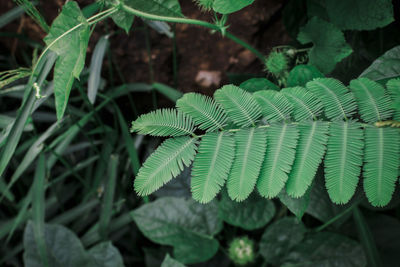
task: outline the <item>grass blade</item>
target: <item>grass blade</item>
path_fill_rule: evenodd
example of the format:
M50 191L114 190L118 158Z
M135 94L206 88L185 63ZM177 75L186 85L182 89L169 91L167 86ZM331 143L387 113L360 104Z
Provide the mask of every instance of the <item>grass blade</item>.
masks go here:
M114 193L115 193L116 181L117 178L119 157L116 155L111 155L109 165L108 164L107 182L103 199L100 217L99 224L99 232L103 239L107 239L109 225L110 223L113 211Z
M24 12L24 9L21 7L17 7L5 13L0 16L0 28L4 27L6 25L15 19L16 19L21 16Z
M91 104L94 104L95 102L96 97L100 84L102 65L103 59L109 43L109 35L104 35L106 36L101 37L97 44L96 45L93 53L91 59L90 67L90 71L88 83L88 98Z
M39 157L35 173L33 185L32 201L33 216L34 230L34 234L41 259L44 266L48 266L46 246L45 239L44 227L45 219L45 181L45 158L42 153Z
M183 93L175 89L164 84L158 83L153 83L152 85L154 89L172 101L175 102L184 95L183 94Z

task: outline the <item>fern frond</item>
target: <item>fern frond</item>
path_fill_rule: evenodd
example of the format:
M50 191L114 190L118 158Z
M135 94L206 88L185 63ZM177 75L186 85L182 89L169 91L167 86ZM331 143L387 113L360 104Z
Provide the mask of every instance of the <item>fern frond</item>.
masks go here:
M227 113L229 118L237 125L243 127L254 126L259 118L261 117L261 108L254 98L251 93L245 91L236 86L232 85L226 85L214 92L214 99L224 108Z
M260 172L261 167L263 162L267 143L267 137L266 130L261 128L251 128L249 129L242 129L235 133L236 149L236 153L235 158L227 183L228 194L232 200L241 201L245 200L253 190Z
M294 159L298 137L298 131L296 125L282 124L275 124L268 128L267 133L267 149L265 158L257 184L257 188L261 195L268 198L272 198L278 195L284 186L288 178L288 174L291 170Z
M397 179L399 175L400 155L400 133L398 129L392 128L378 128L370 126L365 129L365 162L363 174L364 174L364 189L369 202L374 206L384 206L388 204L392 197Z
M312 93L303 87L296 86L298 87L285 88L280 91L284 96L288 98L288 99L294 107L292 115L296 121L302 121L316 119L322 112L323 108L322 104L318 98Z
M306 86L310 91L320 98L324 106L325 116L331 120L344 119L348 118L353 115L356 111L357 106L353 96L346 86L345 86L339 81L332 78L318 78L307 83Z
M296 154L292 169L289 176L286 186L286 190L289 195L296 198L303 196L312 182L320 164L325 153L328 137L329 123L321 121L316 121L312 122L303 122L299 123L298 127L300 135L296 150Z
M181 98L177 100L176 106L178 110L192 117L193 121L198 125L199 129L204 130L208 132L217 130L222 129L226 126L227 117L225 112L221 106L215 102L212 98L196 93L187 93Z
M141 115L139 118L132 122L131 132L136 132L140 134L146 134L154 136L175 136L190 135L194 133L195 127L194 123L191 118L180 112L173 109L159 109L149 113Z
M388 92L391 98L392 102L392 107L394 111L394 115L393 118L398 121L400 121L400 78L396 78L398 79L392 79L388 81L386 87L387 85Z
M193 198L201 203L206 203L211 201L221 189L227 179L235 154L235 144L233 136L230 134L222 132L219 133L216 132L212 133L208 133L203 137L199 147L198 153L194 161L192 171L191 189Z
M285 96L284 96L279 92L271 90L262 90L254 93L253 95L261 107L262 109L262 114L267 121L270 122L284 121L289 120L293 107L290 103Z
M328 140L327 150L325 160L325 180L328 193L332 201L337 204L344 204L348 202L354 194L358 183L363 157L363 131L360 123L350 121L348 122L335 122L331 123L329 132L330 136Z
M151 194L180 173L183 170L184 166L189 166L193 160L196 153L196 139L184 136L185 137L170 138L163 142L148 158L140 169L138 174L134 182L134 188L138 195L142 196Z
M362 119L363 120L368 123L374 123L372 122L382 121L391 117L392 116L391 101L390 97L385 93L385 89L379 84L367 78L359 78L350 82L350 88L354 95L359 108L359 112Z

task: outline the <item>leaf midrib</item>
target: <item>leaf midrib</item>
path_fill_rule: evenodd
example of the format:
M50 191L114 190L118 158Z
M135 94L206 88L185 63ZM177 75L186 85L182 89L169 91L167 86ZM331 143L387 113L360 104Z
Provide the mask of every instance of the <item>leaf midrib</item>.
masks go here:
M209 114L202 109L197 108L197 106L193 105L190 104L190 103L186 103L190 106L199 112L206 117L212 121L217 128L221 129L225 126L216 119L214 119L214 117ZM225 121L224 119L223 122Z
M382 118L379 111L377 103L374 98L373 98L371 93L369 91L367 87L361 82L360 83L360 84L362 88L366 93L366 94L370 100L373 104L371 105L374 107L376 114L378 122L379 121L383 120L380 118Z
M287 126L286 122L281 130L281 132L280 137L278 143L278 148L276 152L275 151L275 155L270 173L269 179L268 182L268 188L271 189L271 184L274 179L273 180L272 174L275 173L275 169L277 168L277 164L279 156L280 156L280 152L282 148L283 141L286 134Z
M322 83L318 81L314 81L322 87L331 95L332 95L334 100L340 108L341 111L343 115L343 118L347 118L345 111L342 105L342 104L338 98L338 97L330 88L326 86Z
M241 110L243 115L244 115L254 126L255 122L251 117L250 114L248 114L247 110L242 107L236 100L237 99L232 98L227 94L224 92L224 93L226 96L228 98ZM249 124L245 124L243 125L247 125Z
M347 146L348 140L347 141L348 131L348 124L346 123L344 123L343 131L342 146L343 147L341 155L340 167L339 184L340 200L342 200L343 183L344 171L344 166L346 165L347 159L346 155L347 157L348 144Z
M246 147L245 152L243 156L243 165L241 169L241 173L239 179L239 195L241 195L243 190L243 184L244 180L243 178L246 168L248 159L249 159L250 144L251 144L254 134L255 129L254 128L250 129L250 130L246 144Z

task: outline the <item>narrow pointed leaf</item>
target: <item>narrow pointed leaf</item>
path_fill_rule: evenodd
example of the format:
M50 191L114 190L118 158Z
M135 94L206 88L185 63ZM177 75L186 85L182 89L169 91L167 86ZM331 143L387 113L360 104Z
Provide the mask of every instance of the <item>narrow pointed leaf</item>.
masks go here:
M181 98L177 101L176 105L179 111L188 115L190 115L201 130L206 130L207 132L216 130L221 129L226 126L227 117L225 112L219 104L215 103L213 99L207 96L195 93L187 93Z
M351 80L350 87L354 95L358 105L361 117L365 122L370 123L386 120L392 116L391 101L390 97L385 93L385 89L379 84L367 78L360 78L352 81Z
M135 190L139 196L151 194L173 178L177 176L183 170L184 166L189 166L194 158L196 151L196 140L188 137L179 137L177 138L170 138L163 142L157 149L144 163L135 179L134 184Z
M393 128L378 128L370 126L365 129L365 159L363 175L364 175L364 190L369 201L372 205L381 207L387 205L391 199L394 191L396 182L399 175L400 155L400 134L399 129Z
M325 182L328 193L332 201L337 204L344 204L348 202L354 194L358 183L363 157L363 131L359 122L339 122L331 123L329 133L330 136L328 142L327 151L325 159Z
M103 59L109 43L109 35L102 36L96 45L93 53L91 59L90 67L90 71L88 83L88 98L91 104L94 104L96 99L97 93L100 86L101 74L101 72L103 64Z
M233 137L229 134L221 132L219 133L208 133L203 137L199 147L198 153L193 163L192 173L191 188L193 198L201 203L206 203L211 201L221 189L227 179L235 154L235 143Z
M257 188L261 195L268 198L272 198L278 195L284 186L288 178L288 174L291 170L295 155L298 136L297 126L285 124L280 125L272 125L267 131L267 149L264 161L257 184Z
M232 200L241 201L245 200L253 190L258 178L265 154L267 142L267 135L265 129L259 129L251 128L249 129L242 129L235 134L236 150L235 158L227 183L228 194Z
M343 85L340 81L330 78L317 78L312 81L307 83L307 89L316 95L323 102L326 117L332 120L340 119L344 119L352 116L356 111L357 106L353 96L346 86Z
M152 112L145 114L141 115L138 119L132 122L132 126L131 131L134 131L140 134L148 134L154 136L174 136L189 135L193 133L195 129L194 123L191 118L178 111L171 109L159 109Z
M256 100L262 108L262 114L265 120L269 122L285 121L289 119L292 111L293 107L286 97L279 92L271 90L262 90L264 91L259 91L253 94Z
M326 150L326 146L328 139L328 135L329 123L320 121L309 122L310 123L304 122L299 124L298 127L300 134L299 140L296 152L295 160L287 182L286 189L287 193L292 197L302 197L306 192L313 180L324 155Z
M292 117L297 121L301 121L315 119L322 113L323 108L322 104L318 98L314 94L302 87L296 86L298 87L286 88L281 90L281 93L288 98L289 102L293 105L293 110Z
M242 127L246 127L251 125L255 125L257 121L261 116L261 108L254 98L250 93L243 90L236 86L232 85L226 85L214 92L214 99L224 108L227 113L229 118L237 125Z
M61 13L53 22L49 33L44 40L49 48L59 55L54 70L54 93L56 101L57 118L61 119L65 111L72 86L75 78L78 78L84 66L86 54L90 33L89 25L81 11L78 5L75 1L69 1L64 5Z

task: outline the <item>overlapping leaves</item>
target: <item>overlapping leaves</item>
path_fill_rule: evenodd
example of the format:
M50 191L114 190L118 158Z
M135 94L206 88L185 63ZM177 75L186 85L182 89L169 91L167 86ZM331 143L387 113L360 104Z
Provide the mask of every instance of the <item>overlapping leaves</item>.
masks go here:
M258 193L267 198L274 198L284 189L289 196L296 198L303 196L312 184L315 175L323 159L326 189L332 201L339 204L345 204L353 197L363 169L364 188L371 204L375 206L384 206L389 202L394 191L400 163L400 133L398 128L379 128L373 123L391 119L393 112L393 100L397 94L396 81L390 82L390 96L382 86L366 78L361 78L350 83L350 89L340 82L331 78L318 78L307 83L306 88L300 87L286 88L281 91L269 90L255 90L254 94L232 85L227 85L216 91L213 99L199 94L189 93L177 101L178 111L167 109L159 110L143 115L132 124L132 130L144 134L159 136L180 136L167 140L147 159L135 180L135 189L141 195L148 195L179 174L185 164L187 166L194 160L192 171L191 190L194 199L204 204L214 199L226 182L228 195L232 200L241 201L247 199L256 186ZM206 132L202 135L198 135L197 128ZM358 115L366 124L357 121Z

